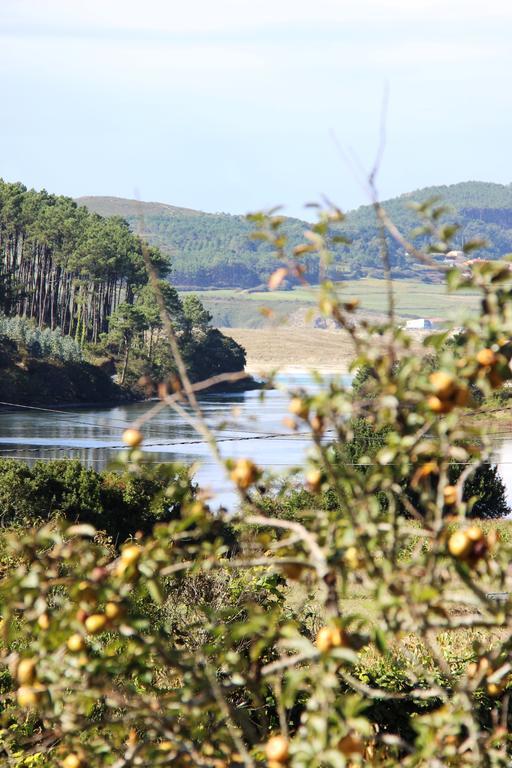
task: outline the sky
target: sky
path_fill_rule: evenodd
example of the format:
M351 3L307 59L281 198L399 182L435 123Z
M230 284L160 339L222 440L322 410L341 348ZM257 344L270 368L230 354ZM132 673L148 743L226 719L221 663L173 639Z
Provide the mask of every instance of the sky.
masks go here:
M421 187L473 179L512 183L509 146L512 133L512 90L509 79L512 68L512 2L506 0L249 0L0 0L0 177L66 195L112 195L156 201L208 211L242 213L281 204L289 215L306 216L304 204L327 197L346 210L368 202L364 179L374 163L385 125L384 150L376 182L382 199Z

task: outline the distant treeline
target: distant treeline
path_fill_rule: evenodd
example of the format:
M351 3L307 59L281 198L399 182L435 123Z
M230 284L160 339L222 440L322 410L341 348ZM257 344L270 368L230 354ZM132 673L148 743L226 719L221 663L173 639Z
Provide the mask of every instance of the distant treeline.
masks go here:
M145 235L149 241L171 255L173 266L173 282L180 287L232 287L249 288L265 284L275 267L275 259L267 243L251 239L253 225L243 216L203 213L152 203L142 203L116 198L83 198L89 209L107 216L120 211L134 229L138 226L143 215ZM402 232L410 234L419 223L409 204L436 198L452 207L444 218L458 223L460 227L454 238L452 247L459 250L468 240L483 239L489 244L478 255L493 259L512 252L512 186L478 182L467 182L455 185L425 188L384 202L386 208ZM332 234L346 236L351 244L333 243L333 262L328 271L328 277L342 279L382 275L382 242L372 206L363 206L348 213L346 219ZM395 277L433 278L432 272L412 263L403 248L390 238L386 238ZM288 218L283 227L290 249L304 241L304 232L311 225L299 219ZM304 261L308 278L313 282L318 282L318 258L309 253ZM422 244L425 238L413 237L416 244Z
M71 335L80 341L96 341L101 333L108 331L108 319L121 302L133 303L135 290L147 282L140 238L132 233L127 222L120 217L104 218L77 205L71 198L30 190L20 183L6 183L0 179L0 310L7 316L18 316L34 319L39 327L60 328L65 335ZM169 270L169 259L156 248L150 247L151 258L163 275Z

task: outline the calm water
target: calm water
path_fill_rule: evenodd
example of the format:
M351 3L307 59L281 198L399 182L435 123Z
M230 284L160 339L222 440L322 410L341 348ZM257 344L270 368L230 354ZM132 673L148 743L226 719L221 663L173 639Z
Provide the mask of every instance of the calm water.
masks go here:
M120 439L123 429L153 406L149 403L139 403L110 408L75 409L59 413L11 409L0 411L0 457L22 458L30 462L40 459L77 458L87 465L100 469L116 458L123 447ZM310 443L305 436L294 434L284 427L282 421L287 412L288 397L287 392L277 389L264 393L263 400L259 391L234 394L217 393L203 396L201 402L206 420L219 439L223 458L250 456L255 462L277 474L302 463ZM144 426L146 454L155 462L178 461L197 465L194 475L200 484L215 493L215 505L232 506L236 497L209 453L209 449L193 429L170 409L165 409ZM506 486L509 504L512 508L512 435L501 434L495 441L495 457ZM283 388L302 386L312 389L316 386L308 374L278 377L278 382Z
M111 408L75 409L59 413L32 410L12 409L0 411L0 457L22 458L30 462L40 459L77 458L87 465L100 469L116 458L123 447L120 439L123 429L152 407L152 403L138 403ZM285 390L276 389L264 393L262 400L260 391L232 394L217 393L203 396L201 402L205 419L218 437L223 458L249 456L258 464L277 473L302 462L309 444L303 436L295 434L283 426L282 420L287 413L288 396ZM191 426L168 407L143 426L145 451L154 462L179 461L197 465L195 476L200 484L215 493L215 504L232 505L236 497L211 456L208 448ZM307 386L311 390L315 385L309 375L280 376L277 381L283 387Z

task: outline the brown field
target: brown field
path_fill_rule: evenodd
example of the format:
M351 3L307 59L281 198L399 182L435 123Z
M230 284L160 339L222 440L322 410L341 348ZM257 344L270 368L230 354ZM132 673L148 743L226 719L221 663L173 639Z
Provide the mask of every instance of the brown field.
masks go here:
M277 369L288 372L314 369L324 373L346 373L353 356L353 347L347 334L342 331L321 330L304 327L292 328L243 329L239 328L225 328L221 329L224 334L233 338L245 348L247 355L247 369L252 373L260 373L264 374Z

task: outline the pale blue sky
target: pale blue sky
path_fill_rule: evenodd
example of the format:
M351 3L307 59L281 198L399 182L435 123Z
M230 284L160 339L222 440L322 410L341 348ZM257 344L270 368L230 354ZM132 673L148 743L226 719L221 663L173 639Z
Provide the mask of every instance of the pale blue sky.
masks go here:
M0 81L2 100L0 127L0 177L63 194L107 194L161 201L206 210L238 213L280 203L291 214L304 215L303 204L326 194L345 209L366 202L365 194L335 142L333 134L345 154L355 153L365 167L371 166L377 148L382 97L389 87L386 149L379 178L380 195L386 197L426 185L474 179L511 183L510 150L512 131L512 2L505 0L271 0L0 0Z

